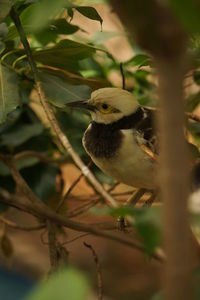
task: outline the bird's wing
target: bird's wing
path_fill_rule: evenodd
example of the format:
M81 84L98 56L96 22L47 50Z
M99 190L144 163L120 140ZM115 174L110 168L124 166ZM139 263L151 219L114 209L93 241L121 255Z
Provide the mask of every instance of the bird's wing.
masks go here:
M155 130L154 123L155 111L147 108L141 108L143 112L143 116L139 121L134 127L144 139L144 144L141 145L141 147L148 155L157 160L159 151L159 148L158 137Z

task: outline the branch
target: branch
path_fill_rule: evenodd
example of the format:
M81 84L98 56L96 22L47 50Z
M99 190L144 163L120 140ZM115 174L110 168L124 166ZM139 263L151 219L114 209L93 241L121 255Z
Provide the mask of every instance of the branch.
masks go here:
M66 159L62 158L52 159L47 157L40 153L41 152L26 150L28 151L24 151L16 153L13 157L14 160L16 161L26 157L33 157L37 158L44 163L49 164L60 164L66 162Z
M97 192L101 195L110 206L116 207L118 205L115 201L104 189L87 166L83 162L79 156L75 151L69 141L66 135L62 131L56 119L53 111L47 100L43 91L40 79L39 72L37 69L36 64L33 58L30 46L27 39L19 17L14 8L12 8L10 12L11 19L12 19L16 27L20 37L22 43L26 52L28 61L29 62L36 86L36 89L41 103L48 119L51 127L59 139L64 148L72 158L75 164L79 167L81 171L84 175L89 181Z
M110 0L113 6L123 22L126 25L132 36L134 41L138 42L139 46L150 52L155 60L159 77L159 94L161 111L161 115L159 124L161 145L161 154L160 183L161 193L164 204L163 220L164 224L163 229L163 237L166 254L165 283L165 299L170 300L184 300L193 299L192 279L194 264L194 254L189 227L189 219L187 206L187 202L189 194L189 169L187 149L183 131L184 123L183 96L183 84L185 64L187 63L186 50L188 37L178 19L170 9L166 1L150 0L152 1L138 0L130 1Z
M102 278L101 269L98 257L96 252L93 247L89 244L85 242L83 242L84 246L88 248L91 252L93 256L96 267L97 272L98 288L98 300L102 300L103 298L103 289Z
M16 167L12 158L12 157L0 154L0 160L2 160L7 166L8 167L12 177L16 183L17 189L33 203L41 202L40 201L40 200L33 192L28 185L19 172L16 168Z
M47 223L48 237L48 241L49 253L51 268L51 272L55 271L57 269L58 265L57 245L57 243L55 229L55 224L47 220L46 225Z
M35 231L40 230L46 227L45 226L44 224L41 224L30 226L25 225L17 224L14 222L2 216L0 216L0 222L14 229L25 231Z
M141 188L137 190L127 199L126 204L126 205L130 205L130 204L134 206L137 204L137 203L147 191L147 189L143 188Z
M18 196L9 194L8 192L0 187L0 202L24 211L33 215L40 218L54 222L56 224L72 229L76 231L84 232L88 233L111 240L116 241L124 245L126 245L138 251L145 253L144 247L139 243L128 238L121 234L118 234L105 231L99 229L94 226L77 222L70 220L64 216L59 215L49 208L41 203L37 203L33 206L31 202L25 201L25 199ZM163 261L163 257L155 253L151 257L158 261Z

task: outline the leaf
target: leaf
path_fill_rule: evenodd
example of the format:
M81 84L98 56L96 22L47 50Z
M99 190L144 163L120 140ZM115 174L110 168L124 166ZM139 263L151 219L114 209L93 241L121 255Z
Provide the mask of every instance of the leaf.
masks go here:
M187 99L186 104L186 108L185 106L186 111L190 112L194 111L195 108L199 105L200 101L200 92L194 94L190 94L188 98Z
M59 19L54 20L49 24L49 28L50 27L52 31L54 31L59 34L72 34L78 31L79 29L79 27L75 25L71 24L66 21L66 19L61 18Z
M85 300L89 299L89 293L90 291L88 283L83 274L76 270L71 268L60 270L58 272L51 275L47 281L35 288L31 294L24 300L64 300L68 299L73 300Z
M74 14L73 9L71 7L67 7L67 11L68 15L70 18L70 23L72 21Z
M127 61L122 64L125 66L136 66L140 67L145 66L150 66L152 65L152 61L150 57L145 54L138 54L134 56L134 57Z
M1 0L0 3L0 22L1 22L5 19L9 12L11 8L12 4L10 0Z
M185 29L191 33L199 33L200 31L200 6L198 1L194 0L189 0L191 1L185 0L169 0L168 2L171 8L176 15L179 20L185 28Z
M16 164L16 168L19 170L35 165L37 162L38 164L38 159L35 157L26 157L22 158L18 160L17 160ZM0 176L8 176L10 173L8 168L1 160L0 162Z
M0 176L6 176L10 174L8 167L6 166L7 165L2 162L4 161L0 161Z
M56 176L58 171L57 167L40 163L37 164L29 168L22 169L21 172L22 176L24 177L28 184L36 195L43 201L47 201L52 194L54 193L56 186Z
M94 90L108 86L110 86L109 85L108 81L102 79L90 78L86 78L78 74L74 73L68 71L55 68L53 68L46 66L40 66L39 69L43 72L49 74L55 75L55 76L60 78L69 83L75 85L81 84L89 86L92 90Z
M65 6L66 2L65 0L42 0L40 1L27 7L28 13L26 13L28 26L29 25L32 29L34 31L39 31L45 27L49 22L51 18L55 17L57 14L61 12L63 7Z
M7 132L1 135L0 141L0 145L8 146L18 146L35 136L37 136L42 133L44 129L43 125L39 123L34 123L36 124L25 124L17 126L10 131Z
M5 49L5 45L1 40L0 43L0 55Z
M80 70L80 66L79 61L92 56L95 52L97 50L93 47L85 44L83 44L67 39L65 39L60 41L57 45L48 49L41 50L33 52L33 56L35 60L42 63L43 64L59 68L64 69L75 71L76 71Z
M99 21L102 27L103 20L94 7L86 6L74 6L74 7L79 13L88 18L94 20Z
M79 29L79 27L71 24L66 21L66 20L61 18L61 19L52 20L50 24L42 30L36 33L35 36L37 40L41 43L45 45L49 43L50 42L54 42L55 44L57 36L61 34L64 35L70 35L78 31Z
M9 113L15 109L20 104L20 100L18 84L19 80L17 75L16 73L0 64L0 124L4 122L5 121L8 114Z
M161 236L161 217L160 208L156 207L146 208L135 208L131 206L124 206L116 208L111 208L95 209L95 213L97 214L101 214L105 215L108 214L115 217L122 216L122 217L131 216L134 218L133 226L135 227L141 238L148 254L152 254L156 247L160 246Z
M1 39L5 37L7 35L8 31L8 27L7 27L6 23L1 23L0 26L0 37Z
M42 74L40 75L43 89L49 101L54 105L61 108L66 106L66 103L73 101L89 99L91 92L90 88L88 86L84 85L73 85L69 84L60 78L52 75L46 74Z
M164 296L163 291L160 291L158 292L152 296L150 300L163 300L164 298Z
M187 127L188 125L188 129L190 132L194 137L198 142L200 139L200 123L198 122L196 122L188 120Z
M159 246L161 242L161 218L160 209L157 207L152 207L150 208L141 208L137 210L136 211L135 217L135 221L134 225L139 233L148 254L151 255L155 249L155 248Z

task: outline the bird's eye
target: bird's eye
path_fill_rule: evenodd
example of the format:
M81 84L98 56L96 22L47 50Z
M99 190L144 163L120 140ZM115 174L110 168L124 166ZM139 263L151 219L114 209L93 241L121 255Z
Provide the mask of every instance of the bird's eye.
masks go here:
M112 106L109 105L105 103L99 103L98 108L99 111L104 114L108 114L113 112L113 110Z
M108 105L104 103L103 102L102 107L105 111L106 110L108 109Z
M97 103L96 106L99 112L103 113L101 114L105 114L116 113L120 111L116 109L110 105L106 103Z

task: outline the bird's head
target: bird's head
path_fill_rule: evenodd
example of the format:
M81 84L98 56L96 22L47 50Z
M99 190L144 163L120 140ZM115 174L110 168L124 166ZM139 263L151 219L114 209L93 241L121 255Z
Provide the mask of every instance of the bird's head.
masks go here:
M92 119L98 123L109 124L114 122L126 116L128 116L135 112L139 106L135 98L132 94L125 90L118 88L102 88L92 92L90 99L86 101L82 101L72 102L68 105L72 107L77 107L86 109L90 111Z

